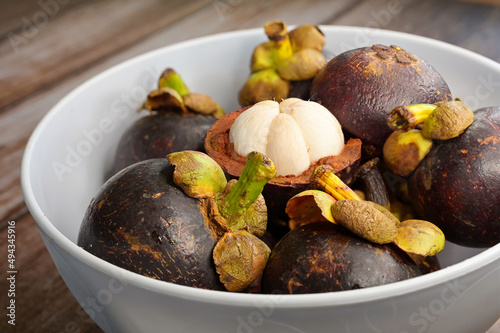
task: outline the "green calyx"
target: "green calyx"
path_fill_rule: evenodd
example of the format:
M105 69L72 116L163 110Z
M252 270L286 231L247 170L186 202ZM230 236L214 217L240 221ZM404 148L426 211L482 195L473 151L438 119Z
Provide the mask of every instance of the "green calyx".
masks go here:
M185 83L180 75L171 68L167 68L161 75L158 84L158 88L163 88L167 87L173 89L178 92L180 96L184 96L190 93L189 89Z
M227 230L223 237L218 241L213 253L214 261L221 280L228 291L240 291L247 287L262 274L270 254L270 248L259 238L264 235L267 225L267 208L263 197L261 193L264 187L276 174L276 169L273 162L262 153L252 152L247 157L247 162L238 180L233 180L228 183L224 191L215 196L216 220L223 228Z
M311 184L319 190L309 190L302 192L290 199L287 205L287 212L290 218L299 223L294 226L320 221L329 221L340 225L359 237L378 244L387 244L392 243L404 250L418 264L427 256L433 256L444 248L444 235L440 229L430 222L421 220L407 220L402 222L388 209L378 204L363 200L358 195L353 195L354 191L331 171L320 165L311 176ZM325 191L323 196L314 191ZM330 196L330 199L324 197L324 195Z
M264 100L279 100L287 98L290 90L288 82L312 79L325 63L325 59L321 51L325 43L324 34L314 25L302 25L289 32L285 23L281 21L273 21L265 24L264 29L269 41L259 44L254 50L251 60L251 75L240 91L239 96L239 101L242 106L248 106ZM263 71L268 71L265 75L256 75Z
M290 83L286 80L282 79L278 73L272 68L268 68L252 73L240 90L238 96L239 103L245 106L252 105L260 101L269 100L282 100L287 98L290 90Z
M171 68L167 68L161 75L158 82L158 88L149 93L145 102L143 103L142 108L151 112L155 111L159 112L170 111L187 112L189 111L202 114L215 116L218 119L225 115L225 113L221 106L216 103L210 96L198 93L191 93L181 76Z
M261 240L254 235L244 230L226 232L216 245L213 252L214 262L221 281L228 291L241 291L247 287L261 275L266 265L271 252L268 246Z
M228 222L226 226L230 229L241 229L245 227L244 223L247 214L252 215L249 209L261 196L262 191L265 185L270 180L276 175L276 169L273 162L264 154L256 152L251 152L247 157L247 162L237 182L232 187L228 194L217 198L218 207L221 214Z
M223 232L213 251L214 262L221 281L229 291L240 291L247 287L261 275L271 251L259 237L263 236L267 227L267 208L263 197L261 193L266 183L274 177L276 173L274 163L263 154L255 152L250 153L247 157L247 162L239 179L227 182L223 171L219 165L206 154L194 151L184 151L169 154L166 159L175 167L173 175L174 182L183 189L186 195L200 199L205 204L201 205L206 210L205 214Z

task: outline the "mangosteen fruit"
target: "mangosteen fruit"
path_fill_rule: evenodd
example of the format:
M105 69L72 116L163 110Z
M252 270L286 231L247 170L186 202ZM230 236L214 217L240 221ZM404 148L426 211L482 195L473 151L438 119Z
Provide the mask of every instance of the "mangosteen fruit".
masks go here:
M329 61L317 74L314 78L310 88L311 99L323 105L333 113L345 130L354 136L362 139L366 149L375 155L380 154L380 150L385 141L392 131L387 124L387 119L391 110L398 106L419 103L434 103L451 99L451 92L443 77L429 64L417 56L397 46L377 45L347 51L338 55Z
M274 164L263 155L256 153L249 154L247 164L239 181L227 181L221 168L208 156L200 152L184 151L170 154L165 159L151 159L133 164L116 174L103 185L88 207L79 231L77 244L97 257L130 271L160 280L193 287L218 290L242 291L260 277L267 261L270 251L266 244L260 239L266 232L267 210L261 192L264 185L275 173Z
M448 240L460 245L472 247L487 247L492 246L500 242L500 170L499 166L500 154L500 107L486 107L475 111L473 123L460 136L444 141L436 141L434 146L408 179L408 188L412 204L419 216L434 223L442 229Z
M264 100L280 100L290 97L309 98L309 88L313 78L325 63L325 56L322 52L325 41L324 35L316 25L302 25L288 32L286 23L279 20L265 23L264 30L269 40L258 45L253 52L250 66L251 74L238 93L238 100L241 106L248 106Z
M262 293L276 293L295 294L329 292L364 288L376 286L404 280L422 275L419 268L408 255L393 244L382 245L373 243L356 236L340 226L329 222L316 222L301 226L291 231L280 240L273 250L267 264L262 277Z
M317 165L330 165L345 182L350 183L357 168L361 154L361 139L351 139L345 142L342 129L333 115L320 104L295 98L289 98L280 103L268 100L257 103L252 106L229 113L214 124L207 134L205 145L206 152L218 163L230 178L238 177L245 164L246 154L253 150L266 154L276 164L277 174L265 187L263 192L269 212L270 218L275 217L282 222L288 220L285 212L286 202L296 194L309 188L309 177Z
M209 96L202 94L190 92L179 74L169 67L161 75L158 84L158 89L151 92L142 108L149 111L148 115L137 120L123 134L118 144L113 169L114 174L125 167L140 161L153 158L163 158L169 153L186 150L204 151L204 140L207 132L216 120L224 114L222 108Z

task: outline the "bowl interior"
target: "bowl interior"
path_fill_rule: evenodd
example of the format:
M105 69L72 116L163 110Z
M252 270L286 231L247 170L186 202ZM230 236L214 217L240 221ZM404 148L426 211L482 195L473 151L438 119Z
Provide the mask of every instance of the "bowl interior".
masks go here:
M27 204L41 230L57 243L63 239L75 243L82 218L91 199L108 177L118 140L128 125L143 115L136 112L150 90L154 88L161 72L169 66L182 75L192 91L209 94L229 112L239 108L236 97L239 89L249 74L249 60L254 46L266 40L262 29L254 29L211 36L166 47L129 60L102 73L77 88L57 104L42 121L33 134L27 146L22 166L22 184ZM406 34L380 30L346 27L324 26L322 30L327 40L326 49L336 54L349 49L378 43L398 45L426 60L438 70L448 83L455 97L459 97L474 109L486 106L500 105L498 86L500 79L500 65L476 54L445 43ZM440 256L441 263L444 267L456 264L479 253L484 250L464 248L450 244ZM498 244L493 250L500 252Z

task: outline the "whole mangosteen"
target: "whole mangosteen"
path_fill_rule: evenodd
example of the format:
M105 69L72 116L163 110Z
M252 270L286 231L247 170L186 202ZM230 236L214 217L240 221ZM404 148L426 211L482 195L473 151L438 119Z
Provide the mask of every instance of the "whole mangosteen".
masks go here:
M295 294L329 292L364 288L382 285L415 277L421 275L419 268L411 258L403 251L393 244L376 244L356 236L340 226L327 222L315 222L297 227L283 237L273 249L262 277L262 292L267 293L278 293Z
M500 107L485 107L474 112L474 122L459 136L449 140L436 142L434 146L408 179L408 188L412 203L419 216L433 222L441 228L445 234L447 239L460 245L474 247L488 247L500 243Z
M262 273L270 251L266 244L260 239L266 232L267 210L261 192L264 185L275 173L274 165L263 154L249 154L248 162L240 181L227 182L224 174L218 165L207 155L192 150L169 154L166 159L151 159L134 164L121 171L107 181L89 205L80 228L77 244L98 257L122 268L153 278L192 287L220 290L241 291L253 283Z
M149 115L142 117L132 124L123 134L118 144L113 169L113 174L126 167L137 162L154 158L163 158L170 153L186 150L204 151L204 140L209 129L217 119L223 116L224 112L210 96L190 92L179 74L172 69L168 68L162 74L159 80L158 89L151 92L142 107L149 111Z
M374 45L344 52L331 59L316 75L311 86L311 99L323 105L332 112L346 130L356 137L361 138L368 151L379 154L382 146L392 131L387 124L388 115L392 109L400 105L418 103L434 103L451 99L451 92L446 82L436 70L427 62L397 46Z

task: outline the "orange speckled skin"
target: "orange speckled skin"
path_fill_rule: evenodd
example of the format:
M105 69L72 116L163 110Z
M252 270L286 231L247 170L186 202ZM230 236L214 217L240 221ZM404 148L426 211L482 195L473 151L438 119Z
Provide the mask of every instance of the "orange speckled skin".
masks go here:
M409 190L413 204L418 214L423 218L432 222L441 228L445 234L446 239L461 245L473 247L485 247L492 246L500 242L500 107L489 107L474 111L474 123L458 138L448 140L434 146L409 179Z
M346 130L355 136L362 139L363 143L380 148L391 132L387 124L389 112L396 106L418 103L433 103L451 99L451 93L447 84L437 71L423 60L395 46L374 45L348 51L341 54L329 61L315 77L311 86L311 100L318 102L328 108Z

